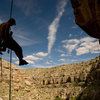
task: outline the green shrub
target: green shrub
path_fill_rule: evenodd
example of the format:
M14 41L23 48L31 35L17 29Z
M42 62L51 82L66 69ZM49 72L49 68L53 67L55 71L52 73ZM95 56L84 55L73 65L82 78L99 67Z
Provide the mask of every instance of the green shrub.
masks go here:
M74 100L81 100L81 95L79 95L73 98L71 99Z
M54 100L63 100L58 96L56 96Z

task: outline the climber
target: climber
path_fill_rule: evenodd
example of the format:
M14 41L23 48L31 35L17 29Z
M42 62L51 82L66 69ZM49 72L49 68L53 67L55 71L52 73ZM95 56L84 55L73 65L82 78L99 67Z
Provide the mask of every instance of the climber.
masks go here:
M6 48L8 48L14 51L16 55L19 59L19 65L24 65L28 64L23 58L22 48L20 46L12 37L13 32L11 30L11 26L16 25L16 23L15 19L11 18L6 22L1 24L0 27L0 51L3 52L1 51L6 51Z

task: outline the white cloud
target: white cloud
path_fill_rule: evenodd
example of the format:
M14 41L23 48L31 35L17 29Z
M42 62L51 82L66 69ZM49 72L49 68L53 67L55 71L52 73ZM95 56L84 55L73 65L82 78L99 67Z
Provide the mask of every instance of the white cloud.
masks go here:
M61 54L61 58L62 57L66 56L66 54Z
M91 42L97 40L95 38L87 37L83 37L85 38L81 38L80 41L83 42Z
M39 56L40 56L44 57L48 55L48 53L40 52L39 52L34 55Z
M80 55L84 54L89 53L89 49L86 49L86 47L79 47L81 48L77 48L76 51L76 55Z
M86 41L84 40L85 41L81 43L79 48L76 49L76 55L80 55L88 53L99 53L100 51L99 42L95 41L97 39L92 40L94 39L88 39L88 41L86 37Z
M30 64L35 64L35 62L45 59L43 58L45 57L49 54L47 53L42 52L38 52L31 55L27 55L26 57L23 58Z
M35 64L35 61L38 61L43 59L44 58L37 57L33 55L28 55L24 58L29 64L33 64L31 65Z
M50 25L48 29L49 29L48 38L48 53L50 53L56 39L56 33L58 29L59 25L59 22L64 12L64 9L67 3L67 0L61 0L58 5L57 8L58 14L51 24ZM59 5L60 5L60 6L59 7Z
M14 62L17 64L19 64L19 61Z
M12 60L17 60L17 58L12 57Z
M26 61L30 64L34 64L34 61L28 60Z
M30 60L27 60L28 64L34 64L34 61ZM19 64L19 61L14 62L17 64Z
M70 54L73 52L71 51L76 51L76 55L81 55L89 53L100 53L100 46L98 41L97 40L97 39L89 37L85 37L80 39L76 39L64 40L62 41L63 45L64 48L67 49L68 53Z
M35 60L33 61L41 60L41 58L33 56L34 55L29 55L27 56L23 59L28 60Z
M43 58L45 57L49 54L48 53L40 52L36 53L35 53L31 55L28 55L25 57L24 58L28 63L33 65L34 63L35 65L35 62L45 59ZM17 64L19 64L19 61L14 62ZM18 59L13 59L16 60Z
M47 61L46 64L51 64L51 63Z
M57 61L64 62L70 62L68 63L79 61L75 59L60 59Z
M70 54L77 46L80 42L79 40L75 39L71 39L69 40L63 40L62 43L64 43L63 47L67 49Z
M60 59L58 61L66 62L65 61L67 60L65 59Z

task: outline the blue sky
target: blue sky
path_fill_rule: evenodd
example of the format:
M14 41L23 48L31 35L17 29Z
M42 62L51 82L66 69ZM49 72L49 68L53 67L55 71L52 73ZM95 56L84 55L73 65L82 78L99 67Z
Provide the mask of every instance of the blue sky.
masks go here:
M75 20L72 7L71 6L70 0L14 0L13 13L12 15L16 20L17 25L12 27L13 33L13 37L21 46L23 50L24 58L26 60L30 63L29 64L25 66L21 66L20 68L45 68L58 65L74 63L86 61L99 55L99 51L100 47L99 48L98 40L90 37L76 25L74 20ZM0 7L0 23L7 21L9 19L10 1L11 0L1 0ZM13 51L13 63L18 66L18 59L14 53ZM9 61L9 54L5 53L3 55L3 59Z

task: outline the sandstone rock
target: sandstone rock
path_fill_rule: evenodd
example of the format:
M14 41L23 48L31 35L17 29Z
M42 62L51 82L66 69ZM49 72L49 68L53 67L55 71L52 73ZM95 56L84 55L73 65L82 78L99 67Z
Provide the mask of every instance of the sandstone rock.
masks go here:
M25 89L26 92L30 92L30 89L26 88Z
M54 84L54 79L51 79L50 82L50 84Z
M74 80L75 82L79 82L79 78L76 74L76 76L74 76Z
M1 98L0 96L0 100L4 100Z
M66 76L64 77L63 78L63 83L67 83L67 78L69 77Z
M57 80L59 79L55 78L54 80L54 84L58 84L58 81Z
M4 66L5 69L9 69L11 67L8 66Z
M46 85L50 84L50 82L47 78L47 81L46 79L44 84Z
M20 81L18 77L13 77L13 82L18 83L20 82L18 81Z
M44 83L42 79L40 82L41 85L44 85Z
M85 80L85 78L83 73L80 73L79 78L80 83L81 82Z
M74 76L71 76L71 82L72 82L76 81L74 80Z
M71 83L66 83L66 86L69 87L71 86Z
M14 88L15 91L19 91L21 88L21 86L17 85L15 85Z
M65 94L60 97L64 100L67 100L68 98L67 94Z
M25 79L25 83L27 86L31 86L32 85L30 81L26 80Z
M81 82L77 85L82 86L86 83L85 82Z
M58 84L63 84L63 78L61 78L57 80Z

